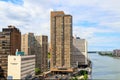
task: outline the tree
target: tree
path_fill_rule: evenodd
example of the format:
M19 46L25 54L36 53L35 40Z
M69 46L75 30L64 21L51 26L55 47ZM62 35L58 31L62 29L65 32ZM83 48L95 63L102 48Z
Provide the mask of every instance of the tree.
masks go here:
M70 80L78 80L78 78L76 77L74 77Z
M41 72L39 68L35 68L35 74L37 75L41 73L39 72Z
M50 51L48 54L48 59L50 59Z

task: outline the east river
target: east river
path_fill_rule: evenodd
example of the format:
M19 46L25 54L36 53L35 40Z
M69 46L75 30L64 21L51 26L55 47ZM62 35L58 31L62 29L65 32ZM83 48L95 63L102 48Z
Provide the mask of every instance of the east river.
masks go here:
M89 53L89 55L88 53L89 57L92 62L92 78L93 80L95 79L104 80L102 79L115 80L120 80L120 58L115 58L107 56L102 56L96 53Z

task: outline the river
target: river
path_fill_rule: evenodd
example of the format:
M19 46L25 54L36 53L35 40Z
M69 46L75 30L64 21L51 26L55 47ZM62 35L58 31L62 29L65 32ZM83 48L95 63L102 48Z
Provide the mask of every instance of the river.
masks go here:
M93 80L95 79L104 80L102 79L115 80L120 80L120 58L115 58L107 56L102 56L96 53L89 53L89 55L88 53L89 57L92 62L92 78Z

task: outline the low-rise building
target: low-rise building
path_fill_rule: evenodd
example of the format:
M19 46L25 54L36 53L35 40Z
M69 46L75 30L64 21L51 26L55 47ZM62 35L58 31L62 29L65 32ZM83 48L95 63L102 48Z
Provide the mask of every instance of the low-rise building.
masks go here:
M28 56L20 55L22 56L18 55L18 56L13 55L9 55L8 58L8 77L12 77L14 79L24 79L29 78L33 76L34 78L35 74L35 55L26 55Z

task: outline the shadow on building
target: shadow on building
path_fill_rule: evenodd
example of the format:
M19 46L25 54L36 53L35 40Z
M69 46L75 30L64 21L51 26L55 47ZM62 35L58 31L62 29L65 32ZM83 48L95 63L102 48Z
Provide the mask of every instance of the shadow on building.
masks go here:
M79 49L75 46L73 44L73 50L72 57L73 65L78 67L79 68L84 68L88 67L88 62L87 53L85 52L80 51L80 49Z
M4 72L4 71L1 67L0 65L0 80L5 79Z

